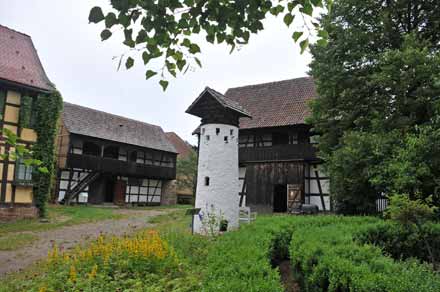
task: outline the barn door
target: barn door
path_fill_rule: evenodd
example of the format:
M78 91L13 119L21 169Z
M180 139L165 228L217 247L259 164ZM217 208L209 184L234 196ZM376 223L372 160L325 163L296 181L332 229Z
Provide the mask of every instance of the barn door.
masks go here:
M114 203L118 205L122 205L125 204L125 199L126 185L126 181L121 180L117 180L115 183L114 188Z
M290 184L286 187L288 187L287 197L288 207L288 211L291 212L300 209L302 202L302 185L298 184Z

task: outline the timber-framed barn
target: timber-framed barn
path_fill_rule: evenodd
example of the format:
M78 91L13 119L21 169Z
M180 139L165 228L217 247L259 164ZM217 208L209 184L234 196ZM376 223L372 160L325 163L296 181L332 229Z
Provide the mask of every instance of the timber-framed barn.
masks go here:
M176 204L176 189L175 185L176 171L176 150L167 138L161 127L70 103L64 103L57 140L58 154L58 166L57 181L55 191L59 202L100 204L104 203L146 205Z
M329 180L323 172L321 167L322 161L317 157L313 138L312 127L305 122L306 117L310 114L309 102L317 97L316 91L313 79L308 77L227 89L224 95L216 92L217 97L228 103L235 103L248 112L252 118L239 118L239 162L240 206L246 205L261 212L286 212L291 211L302 204L313 204L323 211L329 211L331 207L329 196ZM204 137L203 123L194 133L199 137L199 143Z

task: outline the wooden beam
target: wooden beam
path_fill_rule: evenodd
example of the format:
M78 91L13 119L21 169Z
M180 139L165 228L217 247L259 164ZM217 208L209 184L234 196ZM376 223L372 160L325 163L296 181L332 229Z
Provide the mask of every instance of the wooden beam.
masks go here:
M243 181L242 190L240 198L239 206L242 207L243 205L244 196L244 192L246 187L246 171L245 174Z
M319 171L317 170L315 170L315 175L317 179L318 188L321 200L322 208L323 206L323 211L326 211L326 208L324 199L322 189L321 182L319 178Z

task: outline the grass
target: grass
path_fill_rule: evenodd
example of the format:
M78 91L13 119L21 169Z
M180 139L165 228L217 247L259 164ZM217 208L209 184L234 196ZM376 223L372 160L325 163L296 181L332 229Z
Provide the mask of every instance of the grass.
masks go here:
M30 244L39 238L38 237L38 236L33 234L25 233L20 233L16 234L12 234L1 237L0 238L0 251L9 251L18 249L22 247Z
M86 206L63 206L51 205L48 209L48 216L49 222L45 223L42 222L38 219L24 219L0 224L0 236L2 237L9 233L28 231L44 231L61 227L98 221L108 219L120 219L124 217L122 214L118 214L113 208L105 208Z

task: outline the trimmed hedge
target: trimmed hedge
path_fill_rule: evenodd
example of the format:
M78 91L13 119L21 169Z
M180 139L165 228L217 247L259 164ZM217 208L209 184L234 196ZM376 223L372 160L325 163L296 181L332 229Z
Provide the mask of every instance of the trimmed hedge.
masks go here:
M360 242L366 244L372 244L382 248L385 253L397 260L411 258L413 257L423 261L432 263L433 262L430 256L430 251L427 249L430 248L435 263L440 263L440 224L426 223L419 228L415 226L406 226L388 221L384 221L369 227L355 234L355 239Z
M440 277L429 267L413 261L399 262L383 255L381 249L375 246L356 243L353 239L353 235L379 223L379 221L373 219L351 218L340 218L340 222L328 225L302 226L294 230L290 247L290 254L292 263L302 277L303 290L308 291L383 291L396 292L414 291L429 292L440 291Z
M210 246L206 259L202 283L203 291L232 291L236 292L245 291L267 291L280 292L284 291L277 270L273 269L270 262L277 236L281 234L291 234L285 231L289 229L289 220L280 220L280 218L266 218L257 220L255 223L245 226L237 232L230 232L225 234Z

